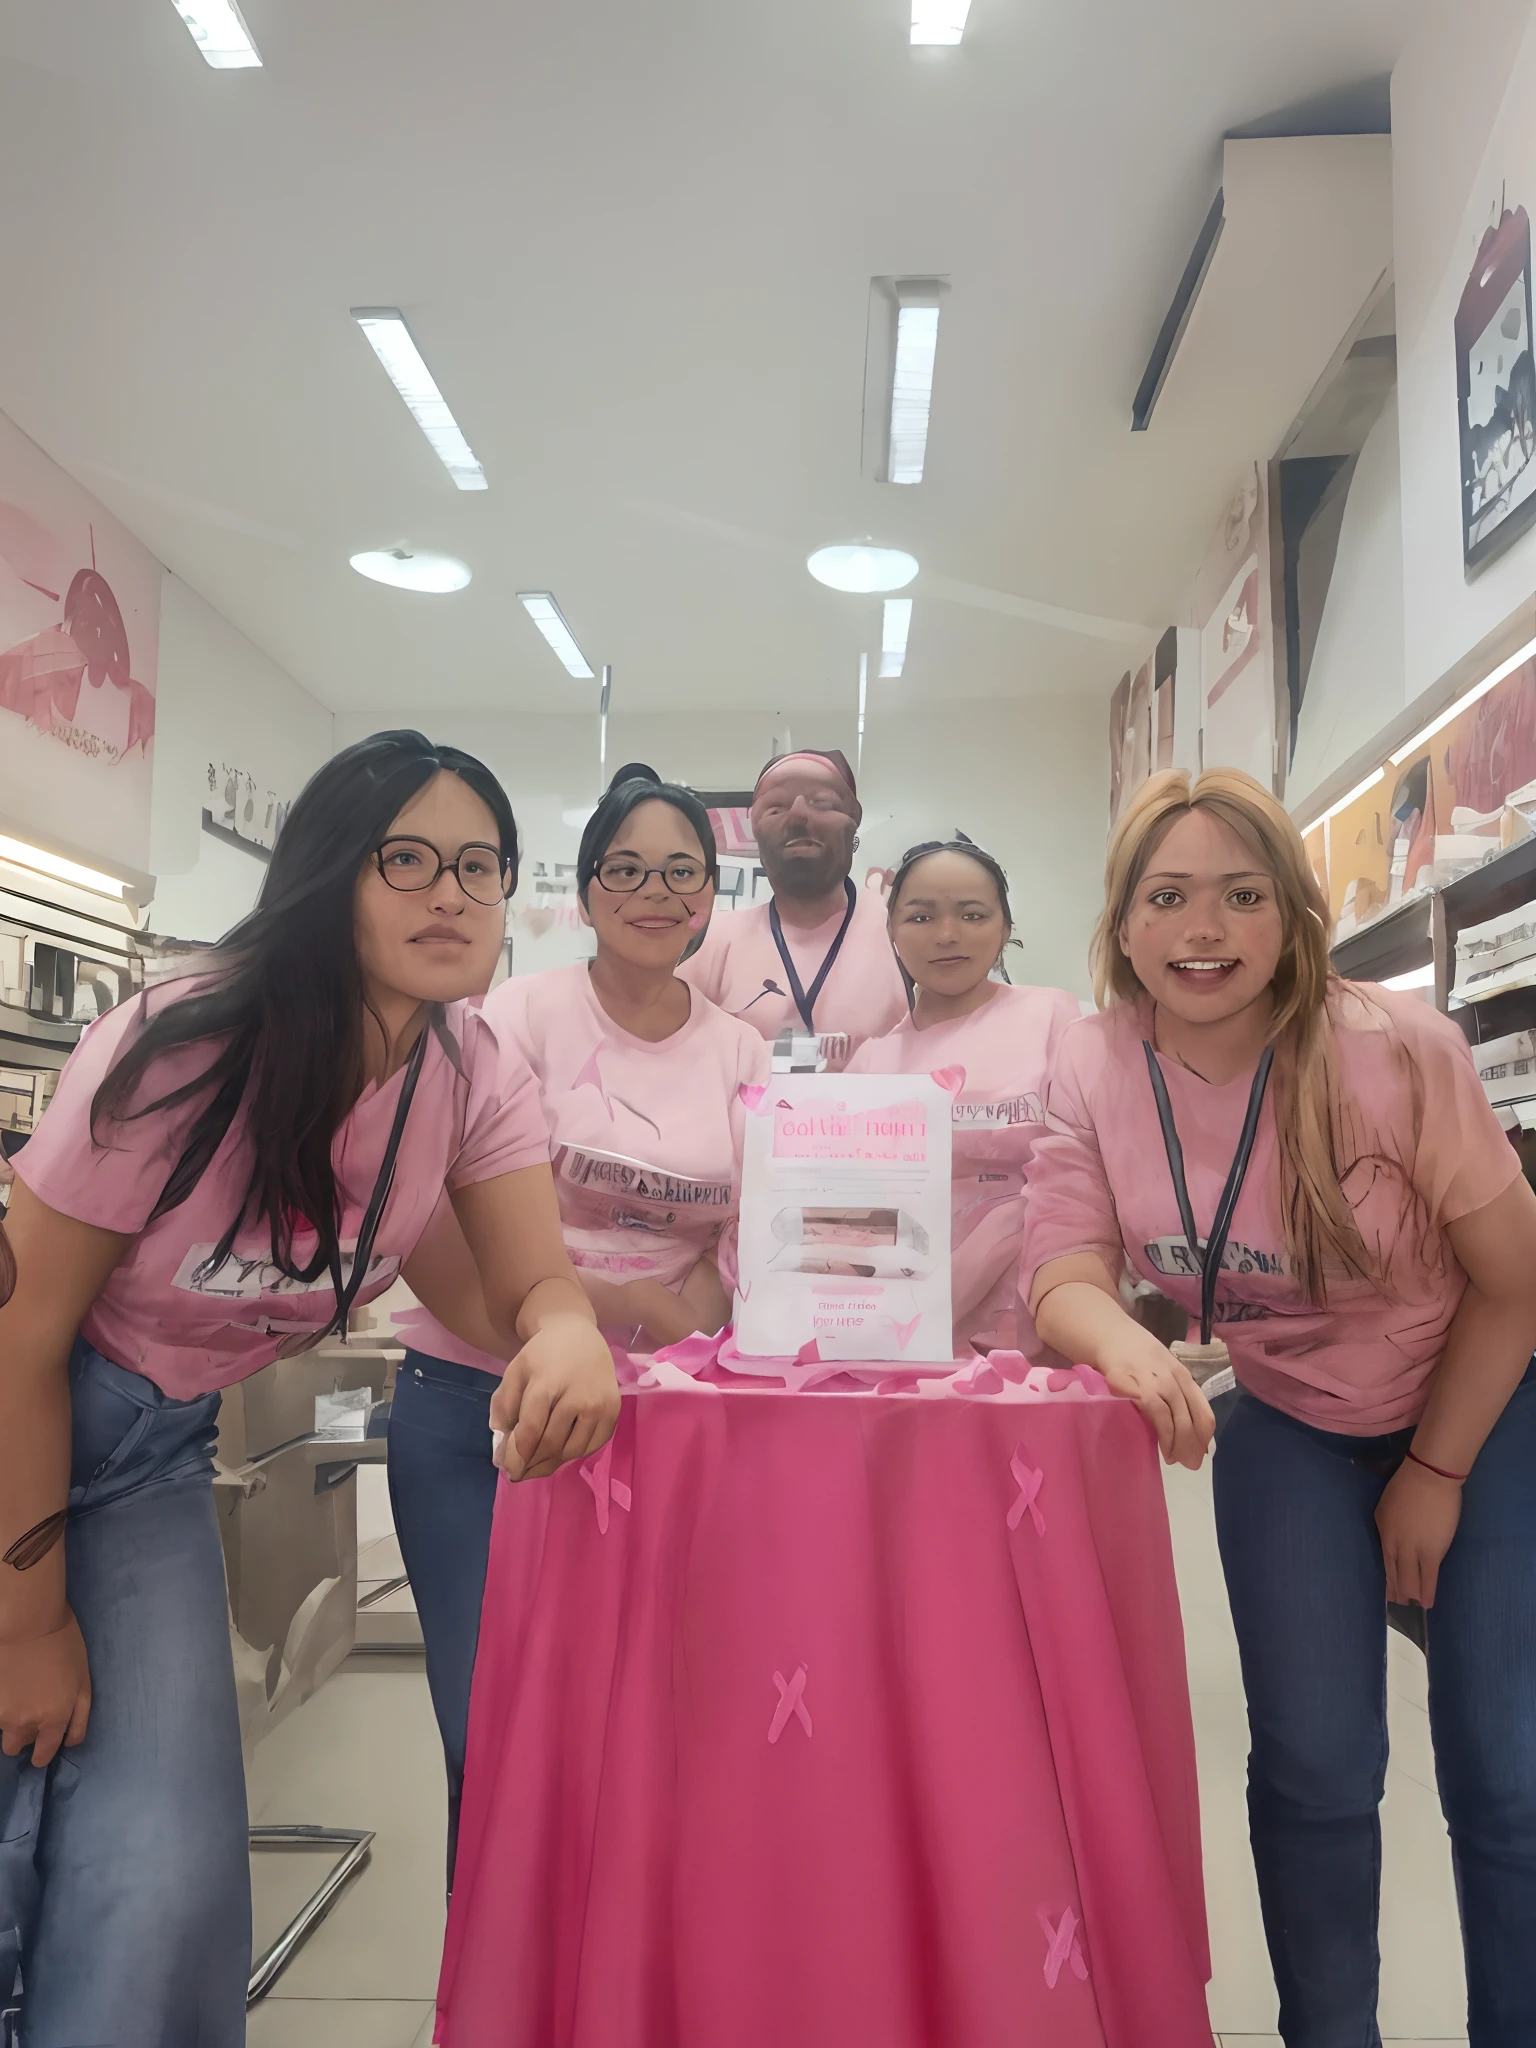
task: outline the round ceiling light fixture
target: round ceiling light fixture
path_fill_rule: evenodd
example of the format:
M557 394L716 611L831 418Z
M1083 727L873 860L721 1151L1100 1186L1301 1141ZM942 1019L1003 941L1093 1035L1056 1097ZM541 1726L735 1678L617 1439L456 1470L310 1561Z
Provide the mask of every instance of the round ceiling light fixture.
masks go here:
M806 563L810 574L822 584L840 591L857 594L885 593L902 589L918 575L919 564L913 556L903 551L866 544L827 546L810 555Z
M471 570L462 560L447 555L413 551L398 547L393 549L361 552L350 557L350 566L359 574L373 581L398 588L424 594L450 594L466 588L471 580Z

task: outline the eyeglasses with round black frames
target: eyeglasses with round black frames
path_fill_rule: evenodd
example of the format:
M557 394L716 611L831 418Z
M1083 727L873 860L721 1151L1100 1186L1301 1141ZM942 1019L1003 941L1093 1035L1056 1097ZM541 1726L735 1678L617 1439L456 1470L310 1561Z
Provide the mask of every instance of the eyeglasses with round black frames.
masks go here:
M482 842L465 845L453 861L443 860L436 847L424 840L405 836L389 838L373 851L372 859L382 879L391 888L404 894L430 891L445 872L453 873L463 894L472 901L488 908L502 902L512 893L511 864L497 847Z
M683 897L691 897L701 892L712 879L705 862L684 858L674 859L657 868L645 868L637 858L617 856L599 864L596 876L599 885L608 893L629 894L638 892L653 875L659 875L670 893Z

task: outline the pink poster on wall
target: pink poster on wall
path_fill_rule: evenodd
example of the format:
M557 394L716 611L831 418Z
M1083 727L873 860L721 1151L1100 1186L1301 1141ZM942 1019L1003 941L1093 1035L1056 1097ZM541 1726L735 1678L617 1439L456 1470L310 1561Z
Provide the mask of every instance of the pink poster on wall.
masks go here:
M162 571L157 561L100 504L0 415L0 820L23 835L33 830L53 845L131 868L147 870Z

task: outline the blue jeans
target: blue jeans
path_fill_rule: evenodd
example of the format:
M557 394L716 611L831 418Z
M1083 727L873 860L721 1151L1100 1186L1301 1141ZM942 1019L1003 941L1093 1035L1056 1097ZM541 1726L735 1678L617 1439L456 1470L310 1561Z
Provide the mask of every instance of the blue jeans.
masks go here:
M73 1425L66 1563L68 1596L88 1652L93 1694L87 1737L42 1771L23 1758L0 1757L0 2008L13 2002L18 1960L23 1986L21 2048L241 2048L251 1953L247 1812L222 1551L210 1486L219 1394L179 1402L78 1342L70 1362Z
M388 1474L395 1524L422 1631L429 1689L444 1748L448 1785L448 1883L451 1891L463 1778L471 1686L488 1561L497 1478L490 1431L490 1400L499 1382L490 1373L408 1350L398 1373L389 1424Z
M1222 1428L1214 1469L1217 1534L1240 1651L1250 1721L1249 1816L1254 1857L1286 2048L1377 2048L1380 1813L1387 1764L1385 1575L1373 1513L1414 1432L1362 1440L1312 1429L1243 1394ZM1462 1519L1426 1617L1430 1716L1441 1802L1449 1830L1462 1916L1472 2048L1531 2048L1536 2042L1536 1366L1517 1388L1466 1482Z

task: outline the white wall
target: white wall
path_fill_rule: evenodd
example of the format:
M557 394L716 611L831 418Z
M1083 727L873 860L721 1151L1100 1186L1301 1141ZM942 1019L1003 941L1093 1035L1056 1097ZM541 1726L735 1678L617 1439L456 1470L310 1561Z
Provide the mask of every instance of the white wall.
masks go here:
M1087 992L1086 943L1098 907L1105 835L1108 676L1103 690L1066 698L925 703L912 702L899 684L872 684L860 787L866 814L855 871L894 864L909 844L962 829L999 855L1011 875L1015 913L1025 951L1009 956L1013 976ZM534 860L574 861L582 817L598 791L596 718L591 714L538 716L446 711L431 714L338 715L335 742L340 747L390 724L421 722L434 738L477 754L498 774L512 799L523 839L525 878ZM774 713L614 715L610 723L608 767L636 758L700 788L749 788L774 747ZM852 761L857 745L854 716L840 709L810 723L796 716L789 735L796 745L840 746ZM515 968L525 972L575 956L583 949L573 933L553 932L537 942L516 939Z
M333 716L178 578L167 574L163 593L151 825L151 868L158 880L149 918L152 931L196 941L216 939L253 906L264 870L254 856L215 840L201 829L201 815L209 800L207 765L238 767L288 801L334 749Z
M1369 742L1405 705L1402 531L1398 408L1393 399L1370 432L1350 482L1333 567L1298 726L1296 749L1287 781L1288 800L1303 800L1355 751Z
M1453 325L1455 310L1483 233L1496 219L1502 195L1536 215L1536 34L1531 0L1457 0L1455 5L1426 9L1424 25L1401 58L1392 83L1396 293L1398 332L1406 702L1432 685L1529 598L1536 585L1536 529L1467 584L1463 571L1458 413Z

